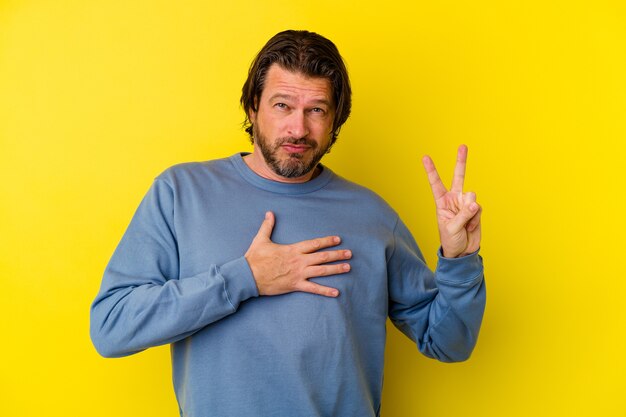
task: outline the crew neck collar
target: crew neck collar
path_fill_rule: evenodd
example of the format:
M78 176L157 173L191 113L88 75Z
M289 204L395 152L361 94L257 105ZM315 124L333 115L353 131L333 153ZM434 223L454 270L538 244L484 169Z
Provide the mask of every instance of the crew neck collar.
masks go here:
M322 170L316 177L306 182L300 183L285 183L267 179L260 176L250 169L242 157L250 153L237 153L229 158L237 170L244 179L255 187L276 193L285 194L304 194L316 191L322 188L331 180L334 175L330 169L320 164L317 166Z

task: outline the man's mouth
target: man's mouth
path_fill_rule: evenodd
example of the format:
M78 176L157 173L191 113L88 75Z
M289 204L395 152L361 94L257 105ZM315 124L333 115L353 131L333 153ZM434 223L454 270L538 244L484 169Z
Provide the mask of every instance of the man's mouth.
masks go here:
M286 151L286 152L291 154L294 153L303 153L310 149L311 147L307 145L302 144L298 144L286 143L280 146Z

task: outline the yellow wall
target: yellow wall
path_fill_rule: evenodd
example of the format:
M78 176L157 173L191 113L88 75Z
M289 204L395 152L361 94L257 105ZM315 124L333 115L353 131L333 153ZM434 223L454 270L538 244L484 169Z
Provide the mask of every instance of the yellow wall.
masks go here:
M156 348L125 359L100 359L88 339L88 308L97 291L103 269L153 176L174 163L220 157L251 148L240 126L239 92L252 56L273 33L288 28L310 28L335 40L347 61L354 85L354 111L326 163L339 173L376 190L398 210L417 237L432 266L437 243L433 204L420 161L421 154L432 154L446 181L450 179L457 143L470 145L467 188L476 191L484 208L484 247L489 299L481 338L470 362L445 366L418 355L411 343L390 326L383 407L384 416L626 416L626 318L624 297L626 277L620 265L625 252L624 175L626 128L626 10L624 1L514 1L436 2L244 1L4 0L0 4L0 416L175 416L178 412L171 385L168 347Z

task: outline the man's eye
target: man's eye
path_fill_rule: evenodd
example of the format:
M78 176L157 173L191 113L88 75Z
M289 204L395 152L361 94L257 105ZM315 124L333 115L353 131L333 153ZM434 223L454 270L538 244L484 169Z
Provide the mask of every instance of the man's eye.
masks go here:
M288 106L284 103L276 103L274 106L281 109L286 109L287 107Z
M324 109L320 108L314 108L313 107L312 112L317 113L323 114L324 113Z

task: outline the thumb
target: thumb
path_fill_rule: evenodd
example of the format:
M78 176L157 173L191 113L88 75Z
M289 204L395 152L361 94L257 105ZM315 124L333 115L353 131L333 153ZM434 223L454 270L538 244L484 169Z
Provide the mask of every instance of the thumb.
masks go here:
M265 213L265 217L254 240L260 239L265 240L271 240L271 236L275 222L275 218L273 212L269 211Z
M465 227L468 222L476 215L480 208L479 204L476 201L476 196L474 192L469 192L461 195L462 203L462 207L458 214L454 218L450 225L450 227L455 233Z

